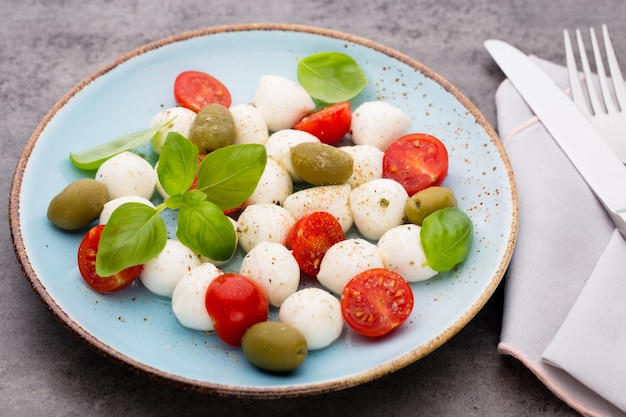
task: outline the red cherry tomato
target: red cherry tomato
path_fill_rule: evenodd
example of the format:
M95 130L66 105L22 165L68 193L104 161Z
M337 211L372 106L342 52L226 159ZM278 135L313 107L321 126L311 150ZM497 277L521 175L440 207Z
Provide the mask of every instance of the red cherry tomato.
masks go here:
M409 134L398 139L388 147L383 157L383 177L398 181L405 189L410 196L427 187L440 185L444 180L448 171L448 154L445 145L437 138L427 134Z
M292 252L299 265L301 270L307 274L314 276L318 274L321 261L329 248L334 244L345 239L344 233L340 223L333 215L327 212L320 211L311 213L303 216L294 224L288 233L286 239L286 245Z
M347 324L355 331L365 336L378 337L387 334L405 322L412 312L414 301L412 289L406 280L395 272L381 268L374 268L358 274L347 283L343 290L340 303L343 316Z
M176 102L182 106L197 112L203 107L209 104L216 103L220 104L226 107L230 107L232 100L230 92L219 80L208 74L197 71L186 71L179 74L174 83L174 94Z
M85 282L93 289L99 292L109 292L120 289L131 283L134 279L138 277L142 270L142 265L135 266L127 268L111 276L102 277L96 273L96 256L101 235L105 225L97 225L92 228L86 233L81 242L78 249L78 267L81 275Z
M294 129L308 132L317 137L322 143L331 144L339 141L349 132L351 123L351 110L350 103L346 101L329 105L326 107L305 117L294 125Z
M220 339L233 346L241 345L241 339L248 328L257 323L267 320L269 309L268 299L263 289L253 280L245 276L234 273L226 273L215 278L210 283L205 296L205 303L208 314L212 318L215 330Z

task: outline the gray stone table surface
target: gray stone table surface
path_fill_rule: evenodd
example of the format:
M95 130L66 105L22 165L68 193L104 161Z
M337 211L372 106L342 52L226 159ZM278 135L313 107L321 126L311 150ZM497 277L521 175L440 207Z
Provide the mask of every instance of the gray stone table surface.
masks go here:
M559 63L563 63L562 29L609 24L617 50L626 60L626 2L619 0L370 0L366 1L340 0L203 0L104 0L90 1L50 0L0 0L0 181L2 210L8 214L8 197L15 166L25 143L49 109L76 83L119 56L149 42L186 31L224 24L267 22L303 24L344 31L390 46L424 63L460 89L481 110L492 125L496 125L494 93L504 77L481 45L487 38L498 38L514 43L525 51ZM23 275L14 253L7 214L0 216L0 416L170 416L199 415L320 416L324 415L363 416L568 416L577 415L542 385L533 374L515 360L498 354L496 348L499 338L503 300L503 283L479 314L445 345L419 361L383 378L352 388L321 395L287 399L261 400L219 397L178 388L123 367L92 349L58 322L36 295Z

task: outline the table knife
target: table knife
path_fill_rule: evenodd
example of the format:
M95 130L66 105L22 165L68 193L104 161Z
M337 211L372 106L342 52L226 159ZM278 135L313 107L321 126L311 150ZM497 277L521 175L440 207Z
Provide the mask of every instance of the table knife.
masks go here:
M565 92L535 63L527 55L508 43L498 40L487 40L484 45L488 52L530 107L572 163L605 208L621 234L626 240L626 167L607 143Z

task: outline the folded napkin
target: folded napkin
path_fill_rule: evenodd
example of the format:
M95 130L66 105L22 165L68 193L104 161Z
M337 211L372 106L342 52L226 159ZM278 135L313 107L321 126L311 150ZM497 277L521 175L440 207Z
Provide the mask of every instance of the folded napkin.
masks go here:
M570 406L586 416L626 416L626 243L582 178L509 81L505 79L496 93L499 133L511 162L518 189L519 205L519 231L515 251L504 279L505 299L501 339L497 349L520 360L551 390ZM569 87L566 68L532 57L564 90Z

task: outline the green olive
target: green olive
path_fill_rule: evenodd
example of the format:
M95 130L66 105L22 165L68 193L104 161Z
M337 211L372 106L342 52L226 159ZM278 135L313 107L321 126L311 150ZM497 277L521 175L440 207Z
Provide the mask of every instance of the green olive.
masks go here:
M446 187L433 186L422 190L410 197L405 206L405 214L408 221L412 223L420 226L426 217L436 211L444 208L457 206L457 200L452 190Z
M282 373L291 371L300 366L307 356L308 350L306 339L300 331L288 324L278 322L265 321L256 324L249 328L242 338L241 343L242 350L245 356L255 365L261 369L272 372Z
M290 155L290 160L296 174L305 181L314 185L333 185L345 183L350 177L353 171L353 159L351 155L344 151L336 147L322 143L316 142L305 142L299 144L292 148Z
M233 116L229 109L222 105L218 104L209 104L201 109L196 116L190 128L189 138L198 148L201 155L232 144L235 138L235 124Z
M104 184L93 179L85 178L72 182L51 200L47 212L47 218L56 226L65 230L76 230L88 225L99 217L104 205L108 200L108 193L107 188Z

